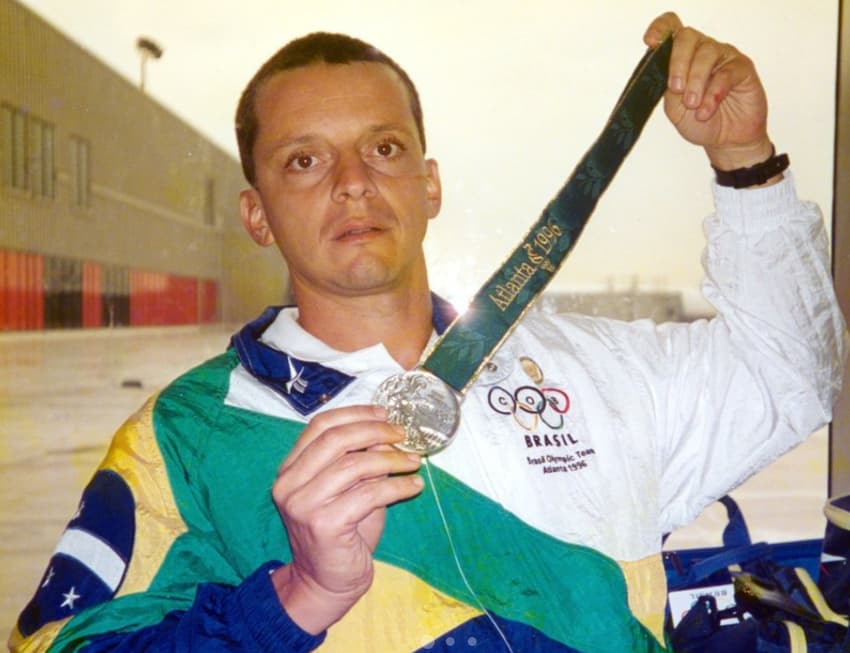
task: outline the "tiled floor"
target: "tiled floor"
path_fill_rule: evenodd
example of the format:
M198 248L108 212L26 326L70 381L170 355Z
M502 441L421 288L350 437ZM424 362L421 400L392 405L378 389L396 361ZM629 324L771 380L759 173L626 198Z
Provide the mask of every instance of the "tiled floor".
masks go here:
M0 642L5 640L19 611L28 600L67 520L74 513L79 493L103 454L113 430L153 392L186 368L224 350L230 333L226 330L194 327L165 330L122 330L81 333L0 335L0 564ZM824 521L821 510L826 495L827 435L823 430L734 493L744 508L754 539L775 541L822 536ZM718 543L726 513L719 507L711 507L694 525L670 537L668 547L697 546Z

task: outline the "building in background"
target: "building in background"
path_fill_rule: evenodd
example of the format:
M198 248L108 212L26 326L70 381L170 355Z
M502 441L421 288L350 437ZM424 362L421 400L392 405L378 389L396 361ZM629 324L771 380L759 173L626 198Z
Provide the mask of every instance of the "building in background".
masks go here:
M238 194L245 184L238 162L120 75L23 6L12 0L0 0L0 331L84 327L170 325L218 322L236 323L255 317L264 306L286 300L288 281L282 260L274 248L259 249L243 231L238 214Z
M619 291L612 289L605 291L576 293L546 292L535 305L536 310L553 313L573 312L627 321L642 319L649 319L658 323L676 321L690 321L708 316L687 314L685 310L681 293L672 291L643 291L636 287L628 290Z

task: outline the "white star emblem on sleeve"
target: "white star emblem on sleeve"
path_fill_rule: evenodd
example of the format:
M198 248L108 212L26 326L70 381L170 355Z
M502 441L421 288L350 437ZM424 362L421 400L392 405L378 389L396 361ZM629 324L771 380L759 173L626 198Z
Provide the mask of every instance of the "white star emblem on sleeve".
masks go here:
M76 594L75 590L75 586L72 586L68 593L63 594L64 601L61 603L60 607L67 607L71 610L75 609L74 608L74 602L82 596Z

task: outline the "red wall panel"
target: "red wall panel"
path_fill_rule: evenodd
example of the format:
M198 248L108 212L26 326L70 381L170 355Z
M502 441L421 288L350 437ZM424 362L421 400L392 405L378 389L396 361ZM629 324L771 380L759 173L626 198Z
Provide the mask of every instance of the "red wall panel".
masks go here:
M7 323L8 317L8 295L6 278L7 254L6 250L0 249L0 330L5 330L9 328Z
M7 279L9 296L8 309L8 320L9 328L16 330L20 329L22 324L21 305L20 256L17 251L9 251L7 258Z
M42 301L41 282L41 276L39 272L41 261L41 257L34 253L27 253L25 256L25 277L26 281L25 300L25 328L32 330L40 329L43 325L43 310L40 305Z
M141 272L136 270L130 270L129 275L130 286L129 290L130 300L130 316L129 325L136 326L140 324L141 308Z
M35 276L32 255L28 253L21 253L19 260L19 277L21 281L21 329L32 329L35 317L35 312L33 303L34 293L34 286Z
M198 281L194 278L174 276L168 276L167 281L167 290L163 295L165 324L193 324L198 322Z
M102 277L102 268L98 263L86 262L83 265L83 285L82 308L83 318L82 322L84 328L102 327L103 288Z
M44 328L44 259L42 255L38 254L34 254L34 259L35 286L34 293L35 317L34 328L39 330Z

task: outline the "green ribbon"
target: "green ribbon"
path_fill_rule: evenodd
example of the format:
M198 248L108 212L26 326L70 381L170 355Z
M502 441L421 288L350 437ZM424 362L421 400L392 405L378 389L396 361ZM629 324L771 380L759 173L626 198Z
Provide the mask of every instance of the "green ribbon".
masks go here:
M548 205L507 260L476 293L468 309L454 321L435 344L420 367L433 373L462 395L555 274L574 245L600 198L639 136L650 115L665 91L673 38L668 37L660 46L647 52L637 66L601 134L584 156L556 196Z

